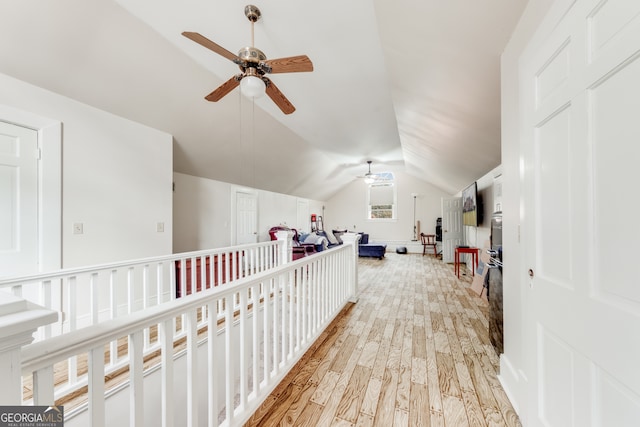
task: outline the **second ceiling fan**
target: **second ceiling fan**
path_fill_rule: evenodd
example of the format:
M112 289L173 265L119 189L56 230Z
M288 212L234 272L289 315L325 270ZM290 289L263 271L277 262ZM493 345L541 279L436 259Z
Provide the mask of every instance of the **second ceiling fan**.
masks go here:
M245 7L245 15L251 23L251 46L242 48L236 55L198 33L194 32L183 32L182 35L224 57L230 60L239 66L241 73L232 77L204 98L209 101L216 102L240 85L242 90L249 92L258 93L264 91L281 110L285 114L292 114L296 109L285 96L265 74L300 72L308 72L313 71L313 65L311 61L306 55L302 55L268 60L265 54L260 50L254 47L254 23L260 19L261 13L257 6L249 5Z

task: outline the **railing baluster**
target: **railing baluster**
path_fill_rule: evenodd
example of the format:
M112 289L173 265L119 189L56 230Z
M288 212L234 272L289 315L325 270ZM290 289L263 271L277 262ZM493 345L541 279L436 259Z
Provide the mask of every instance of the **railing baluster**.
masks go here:
M90 296L90 312L91 324L95 325L99 323L99 314L98 275L97 273L92 273L89 278Z
M263 323L262 321L263 342L262 346L264 354L263 373L263 380L266 386L269 384L270 372L269 368L272 358L271 351L269 327L270 323L271 301L271 284L273 279L269 279L264 282L263 299Z
M176 260L174 261L170 261L169 270L170 285L169 296L169 301L172 301L176 299L178 287L178 281L179 277L176 276L176 265L181 261Z
M227 250L224 254L224 256L226 261L224 264L224 283L228 283L230 280L230 269L232 260L230 259L231 255Z
M239 259L238 257L239 255L237 251L234 251L230 253L231 257L231 264L230 273L231 275L230 282L232 282L238 279Z
M147 264L142 267L142 308L145 309L150 306L149 297L150 299L149 284L149 265Z
M279 324L280 306L280 287L281 275L278 275L273 281L273 321L272 325L273 329L273 361L274 359L273 368L273 377L277 374L279 370L279 356L278 345L280 341L280 336L281 336Z
M315 281L315 263L311 263L308 265L309 271L309 296L310 300L309 303L310 307L309 316L310 323L309 324L309 331L312 336L315 332L315 328L317 316L317 294L318 290Z
M214 288L217 280L215 272L216 272L216 263L217 257L210 254L209 259L209 265L208 269L209 277L210 282L209 285L210 288Z
M106 419L105 416L105 404L104 393L105 389L104 380L104 351L102 345L91 349L88 353L88 402L90 425L93 427L100 427L105 426Z
M161 341L161 353L162 393L162 427L173 427L174 423L174 401L173 394L174 380L173 359L174 355L173 338L175 328L174 325L174 317L163 321L159 326L159 337Z
M258 365L260 351L259 348L259 327L258 323L259 319L260 295L256 293L256 285L250 287L253 302L252 305L252 352L251 350L252 358L252 389L254 398L258 396L259 384L260 384L258 368L259 364Z
M53 308L52 297L51 280L45 280L40 283L40 305L46 308ZM41 333L42 339L46 339L52 337L52 328L50 323L41 328Z
M233 342L232 338L233 332L233 301L235 293L224 298L225 304L225 321L224 325L225 343L225 359L226 363L225 378L225 392L226 420L229 425L233 425L235 392L234 387L234 382L235 378L234 371L234 365L235 361L232 349Z
M134 309L135 299L134 278L135 280L134 273L134 268L130 267L127 271L127 300L128 302L127 313L130 314L135 311Z
M109 280L110 309L110 319L114 319L118 316L117 309L118 311L117 302L117 290L116 292L117 284L117 273L118 271L114 269L110 271ZM118 348L117 341L110 341L110 364L113 365L117 362L118 356Z
M33 373L33 404L39 406L51 406L55 404L54 391L54 371L52 365L49 365L44 368L38 370Z
M143 374L143 360L144 334L139 331L129 335L129 381L130 403L130 418L129 425L132 427L140 427L144 425L144 397ZM142 330L147 333L148 328Z
M317 269L318 273L318 285L320 292L320 309L319 311L320 315L319 320L319 324L322 324L324 322L326 314L326 289L324 288L325 282L325 274L322 261L316 261L318 265Z
M69 332L77 330L76 294L76 276L69 276L67 283L68 293L67 297L68 307L67 311L68 313L68 318ZM73 356L67 360L68 380L69 384L75 384L77 381L77 356Z
M218 372L216 368L216 363L218 359L216 356L216 351L219 347L217 341L218 341L216 308L217 304L215 300L208 304L209 314L207 327L208 347L208 380L207 384L209 397L208 402L208 421L210 426L218 425L218 417L219 409L218 402L219 398L218 387L219 383L218 378Z
M191 257L190 260L190 273L189 278L187 283L190 284L190 291L188 290L186 294L184 295L196 293L197 291L197 272L198 270L197 265L198 257Z
M247 399L247 377L248 363L247 340L248 336L247 331L247 289L239 290L239 338L240 352L239 357L240 361L239 365L240 375L240 387L239 391L240 395L240 401L239 403L241 412L246 407Z
M13 294L14 295L18 297L22 297L22 287L21 285L11 286L11 291Z
M197 342L197 319L195 309L186 313L187 341L186 345L187 355L187 426L194 427L198 426L198 391Z
M207 275L207 270L206 266L208 257L202 256L198 259L200 259L200 267L198 271L200 275L200 280L201 286L200 290L203 291L209 287L209 283L206 279Z
M161 261L156 264L156 305L162 304L164 301L163 295L164 281L164 265Z
M296 331L295 350L297 351L301 348L302 320L302 315L301 311L303 304L303 302L301 298L302 294L304 268L302 267L298 270L298 280L295 287L295 303L296 325Z
M142 309L145 310L150 306L150 298L149 285L150 287L149 278L149 265L145 264L142 268ZM149 347L149 329L145 327L143 341L145 349Z
M306 343L309 336L308 326L309 324L309 304L308 287L309 289L308 280L309 270L307 266L303 266L301 269L303 270L302 277L302 286L301 284L302 291L301 302L302 328L302 332L301 343L304 344Z
M295 300L295 288L296 284L295 275L295 270L289 272L289 288L287 297L288 301L289 326L288 341L288 355L287 359L291 359L293 357L293 353L295 342L295 331L294 314L295 310L294 306Z
M263 271L263 265L265 258L265 254L263 250L265 248L255 248L254 251L254 271L257 273Z
M183 258L183 259L180 260L180 296L183 297L187 295L187 276L186 272L187 268L187 260Z
M68 278L68 315L69 331L74 331L77 327L77 322L76 299L76 279L75 275Z

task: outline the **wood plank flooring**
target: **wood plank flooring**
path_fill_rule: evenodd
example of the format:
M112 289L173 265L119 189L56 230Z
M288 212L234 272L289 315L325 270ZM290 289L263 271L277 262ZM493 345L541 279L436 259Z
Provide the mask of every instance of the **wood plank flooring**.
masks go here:
M346 307L253 416L244 426L418 426L422 427L497 426L521 427L520 422L497 378L498 358L488 339L487 303L469 289L471 278L463 275L459 281L453 273L453 266L429 256L389 253L384 260L363 258L359 260L359 301Z

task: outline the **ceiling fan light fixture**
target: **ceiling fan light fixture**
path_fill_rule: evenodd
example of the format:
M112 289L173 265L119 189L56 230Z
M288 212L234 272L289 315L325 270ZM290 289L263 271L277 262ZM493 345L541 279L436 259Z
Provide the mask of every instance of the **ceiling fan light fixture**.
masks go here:
M364 182L367 184L371 184L375 182L377 178L377 175L373 174L371 171L371 165L372 161L368 160L367 162L368 166L368 171L364 176Z
M244 96L251 98L258 98L264 94L266 86L265 85L261 78L251 75L242 78L240 82L241 91Z

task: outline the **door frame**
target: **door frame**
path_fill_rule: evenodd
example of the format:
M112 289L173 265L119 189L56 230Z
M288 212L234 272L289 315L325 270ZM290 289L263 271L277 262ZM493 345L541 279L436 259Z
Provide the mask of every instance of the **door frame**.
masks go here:
M38 131L38 145L41 155L41 159L38 163L38 263L40 272L54 270L62 268L62 128L62 122L51 119L4 105L0 105L0 120L19 126L32 129Z
M239 193L251 195L256 199L256 218L255 223L256 231L256 244L259 240L259 235L257 232L259 228L259 203L258 196L257 192L249 188L245 187L233 187L231 190L231 210L230 221L231 225L230 229L231 233L231 246L237 245L237 197Z
M454 263L454 251L455 245L458 245L462 243L464 238L464 231L462 223L462 208L461 197L444 197L441 199L442 231L442 260L446 263ZM449 221L450 218L445 215L445 207L448 201L455 201L460 202L460 210L459 221L460 233L459 237L451 237L453 232L449 231L450 226Z

